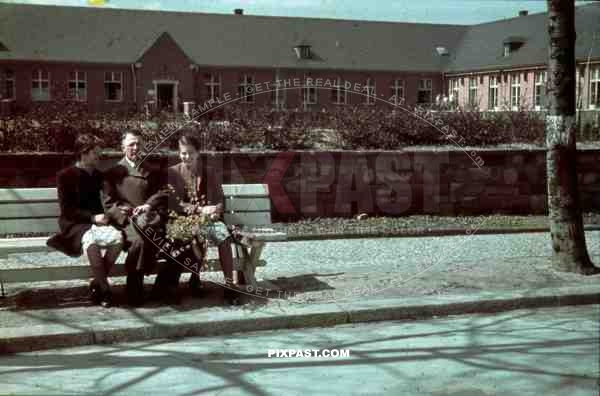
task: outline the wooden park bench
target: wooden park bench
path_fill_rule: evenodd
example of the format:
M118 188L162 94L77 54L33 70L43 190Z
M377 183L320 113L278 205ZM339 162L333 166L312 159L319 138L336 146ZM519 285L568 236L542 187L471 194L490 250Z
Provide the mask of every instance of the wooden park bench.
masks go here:
M58 218L60 212L56 188L0 188L0 237L0 259L5 258L12 254L52 251L46 244L48 236L59 231ZM286 234L263 227L271 224L271 202L267 185L259 184L230 184L223 186L225 201L224 220L226 224L237 224L244 231L250 232L255 235L255 243L250 247L235 245L236 255L234 262L234 269L243 274L244 283L256 288L255 267L267 264L260 258L265 242L286 241ZM64 280L87 279L92 277L89 265L83 262L79 265L59 265L17 268L0 268L0 286L3 298L5 295L4 284L20 282L40 282ZM124 255L120 256L109 276L125 276ZM219 259L210 259L208 263L208 271L215 271L220 269ZM5 238L9 235L33 234L47 234L43 237L25 237Z

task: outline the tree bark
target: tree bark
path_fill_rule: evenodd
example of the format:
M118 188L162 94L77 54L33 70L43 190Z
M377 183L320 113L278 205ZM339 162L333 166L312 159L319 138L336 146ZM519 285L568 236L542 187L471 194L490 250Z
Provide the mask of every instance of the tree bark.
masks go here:
M550 229L553 252L552 258L553 266L558 270L588 274L599 273L600 269L596 268L591 261L587 251L581 211L579 204L576 165L575 57L575 23L574 19L575 9L573 0L547 0L548 10L549 53L548 64L548 112L546 116L547 174L547 185Z

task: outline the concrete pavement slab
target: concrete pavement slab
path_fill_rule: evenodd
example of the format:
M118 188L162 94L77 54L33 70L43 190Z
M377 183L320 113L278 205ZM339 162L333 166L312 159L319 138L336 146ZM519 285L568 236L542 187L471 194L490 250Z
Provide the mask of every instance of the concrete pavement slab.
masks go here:
M45 311L37 314L38 324L19 328L4 328L0 337L0 353L11 353L69 346L103 344L164 338L177 338L193 336L208 336L265 330L318 327L328 327L346 323L412 319L461 314L498 312L517 309L600 303L600 285L586 285L534 290L520 290L508 292L486 292L470 295L458 295L412 298L356 299L345 302L320 304L315 303L305 304L289 301L279 301L250 309L241 308L227 309L195 309L158 315L150 309L144 313L136 311L135 317L95 323L82 316L63 323L60 315L64 310Z

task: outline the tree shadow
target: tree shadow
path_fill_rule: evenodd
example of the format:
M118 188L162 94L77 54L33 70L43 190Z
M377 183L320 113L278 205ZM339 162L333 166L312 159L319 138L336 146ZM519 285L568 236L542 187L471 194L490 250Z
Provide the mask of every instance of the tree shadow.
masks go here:
M189 395L220 391L229 389L253 395L268 395L267 384L259 385L249 379L249 375L268 371L328 368L376 366L399 381L409 381L410 365L416 362L433 364L442 361L482 372L495 373L522 374L533 377L556 378L564 392L575 384L589 386L595 381L590 376L572 372L567 363L590 358L590 345L597 345L597 331L580 331L581 335L572 335L577 329L571 318L539 323L531 319L536 310L503 313L500 317L475 315L466 319L457 317L428 321L430 328L446 327L438 331L418 330L419 322L393 322L385 329L389 336L382 336L377 332L365 332L355 341L339 341L344 329L337 328L330 331L307 331L309 338L302 331L257 333L242 336L246 338L270 337L263 349L249 346L253 351L243 352L238 342L229 347L220 347L224 352L203 350L201 343L221 345L233 336L214 337L187 341L201 344L196 348L174 344L172 340L156 340L147 342L96 347L71 353L49 351L36 354L22 354L4 357L0 365L0 377L22 375L31 378L46 373L94 369L107 369L94 381L95 389L101 388L105 378L121 370L136 368L144 372L108 389L103 389L101 394L130 391L138 384L156 379L168 369L195 369L199 378L204 375L221 379L225 384L202 387L182 394ZM302 345L302 349L349 349L352 355L348 358L324 359L267 359L267 348L278 348L278 345ZM533 366L530 361L539 362L539 356L546 366ZM560 366L549 358L558 356L562 359ZM460 338L463 342L447 342L449 337ZM546 392L554 394L561 391L555 388ZM568 331L571 337L562 337Z

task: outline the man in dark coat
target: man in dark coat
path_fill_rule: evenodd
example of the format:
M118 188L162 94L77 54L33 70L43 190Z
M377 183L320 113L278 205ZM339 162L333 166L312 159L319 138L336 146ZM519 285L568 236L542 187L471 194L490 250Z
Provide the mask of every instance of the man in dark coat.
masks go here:
M107 171L105 177L105 206L109 215L115 222L127 227L127 234L132 241L125 264L127 275L127 295L130 304L138 306L143 303L143 274L152 271L156 261L156 255L160 247L158 243L164 235L164 224L166 220L167 194L161 190L165 183L165 174L158 169L154 169L146 162L139 162L137 155L142 145L142 138L137 132L128 131L123 134L122 146L125 156L112 168ZM154 227L150 229L140 227L140 223L132 224L128 221L129 214L133 214L132 219L153 217L155 221Z
M107 307L111 305L111 297L107 277L124 244L124 236L122 232L109 225L109 218L104 213L100 193L102 189L102 175L96 168L99 159L98 148L99 140L92 135L81 135L76 139L75 150L77 157L77 163L58 172L57 177L57 186L60 209L59 223L60 233L53 236L47 241L47 245L70 256L79 257L85 251L89 260L94 277L90 286L93 301ZM102 249L107 251L102 257Z

